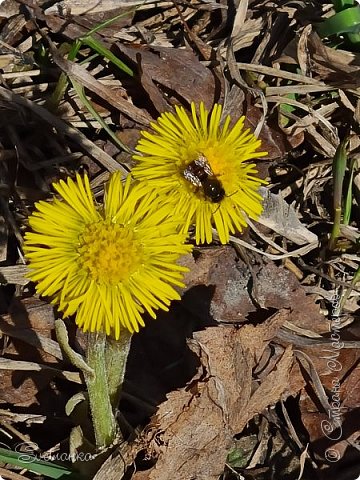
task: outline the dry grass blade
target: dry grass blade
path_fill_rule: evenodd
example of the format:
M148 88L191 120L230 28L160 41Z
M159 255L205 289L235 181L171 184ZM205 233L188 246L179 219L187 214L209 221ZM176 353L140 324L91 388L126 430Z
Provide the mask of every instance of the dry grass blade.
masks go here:
M63 360L63 355L59 345L56 341L48 338L40 333L33 331L29 329L21 329L18 327L10 325L3 320L5 319L0 319L0 331L4 334L10 337L15 338L21 340L27 344L37 348L59 360Z
M322 82L313 78L300 74L293 73L288 71L277 68L267 66L263 65L257 65L249 63L237 62L237 65L240 70L256 72L271 77L277 77L288 80L296 82L300 84L304 84L321 86L325 86Z
M15 265L13 266L6 266L0 267L0 275L5 283L10 284L25 285L29 283L29 280L25 277L28 272L28 267L25 265Z
M52 373L57 376L62 377L65 379L75 383L82 384L83 382L81 376L76 372L67 371L62 369L58 369L41 364L33 362L29 362L0 358L0 369L4 370L17 371L47 372Z
M293 86L267 87L266 90L266 96L281 95L286 95L296 93L294 94L304 95L310 93L325 92L329 92L337 89L334 87L318 85L304 85L298 84L300 85Z
M311 379L313 387L318 399L320 402L325 412L331 411L331 406L330 406L328 397L326 393L323 385L319 377L319 375L311 359L308 355L301 351L294 351L294 352L301 363L305 369L307 366L307 372Z

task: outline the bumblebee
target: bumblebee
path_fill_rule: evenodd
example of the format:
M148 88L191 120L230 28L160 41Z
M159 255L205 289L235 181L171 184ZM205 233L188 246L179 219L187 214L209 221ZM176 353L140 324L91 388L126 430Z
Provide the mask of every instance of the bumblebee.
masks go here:
M196 186L203 189L204 195L214 203L220 203L225 196L225 191L219 179L214 174L206 158L203 154L200 154L198 158L192 161L183 172L184 178L191 183Z

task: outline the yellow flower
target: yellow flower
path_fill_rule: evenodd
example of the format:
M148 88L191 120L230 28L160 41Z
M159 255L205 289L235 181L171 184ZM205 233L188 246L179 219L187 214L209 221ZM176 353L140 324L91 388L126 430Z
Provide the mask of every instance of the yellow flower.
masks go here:
M171 285L183 287L182 276L187 269L175 263L179 257L190 251L191 247L182 243L186 240L185 233L179 233L179 226L171 215L171 206L160 202L156 192L139 183L131 185L130 175L123 186L118 172L112 175L105 196L104 205L96 206L90 187L88 178L77 175L76 180L61 181L53 186L62 199L55 198L51 202L41 201L36 204L36 211L28 218L32 231L25 234L25 251L30 270L29 278L37 283L37 292L52 299L65 316L76 314L76 324L85 331L100 331L119 339L121 328L126 327L130 332L139 331L139 326L145 326L141 315L146 311L155 319L155 309L167 310L171 300L181 298Z
M174 215L184 215L187 230L191 223L195 223L196 231L196 243L212 242L212 224L216 227L221 243L228 243L230 233L241 232L246 223L243 211L251 218L256 219L262 212L262 198L258 192L259 186L267 182L258 178L255 165L247 160L267 155L267 152L256 152L262 143L248 129L244 130L244 117L241 117L231 129L229 115L221 125L222 106L216 104L210 114L201 102L198 114L192 102L190 117L183 107L175 107L176 113L164 113L151 125L153 132L144 131L136 149L140 153L133 156L137 163L132 171L135 178L142 181L146 180L155 186L160 195L166 195L169 201L174 203Z

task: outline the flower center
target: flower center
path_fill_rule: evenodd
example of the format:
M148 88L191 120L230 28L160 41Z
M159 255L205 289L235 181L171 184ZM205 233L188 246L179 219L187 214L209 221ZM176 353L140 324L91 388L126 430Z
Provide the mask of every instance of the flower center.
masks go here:
M143 255L142 247L134 238L133 232L122 225L109 223L103 221L96 223L87 225L79 238L80 244L78 248L79 260L82 266L96 282L114 285L126 279L139 268L142 263Z

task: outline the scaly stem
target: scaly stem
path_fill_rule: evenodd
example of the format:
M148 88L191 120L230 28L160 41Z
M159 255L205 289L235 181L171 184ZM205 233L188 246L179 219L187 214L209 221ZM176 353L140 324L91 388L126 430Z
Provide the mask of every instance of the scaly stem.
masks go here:
M108 377L105 359L105 353L107 342L106 335L102 333L88 333L87 359L87 363L94 371L96 375L91 375L85 374L85 381L86 381L96 443L98 448L105 447L111 445L115 439L118 432L117 426L110 399L107 379Z
M119 402L125 373L126 365L131 343L132 334L125 329L121 333L120 339L116 341L108 336L105 355L107 374L108 387L110 400L114 414Z
M62 320L56 320L56 329L58 342L72 363L83 372L86 382L95 437L97 447L102 448L110 445L121 435L117 424L115 415L119 403L132 336L125 328L122 333L120 339L116 341L102 333L89 333L86 353L87 361L70 347L66 328Z

